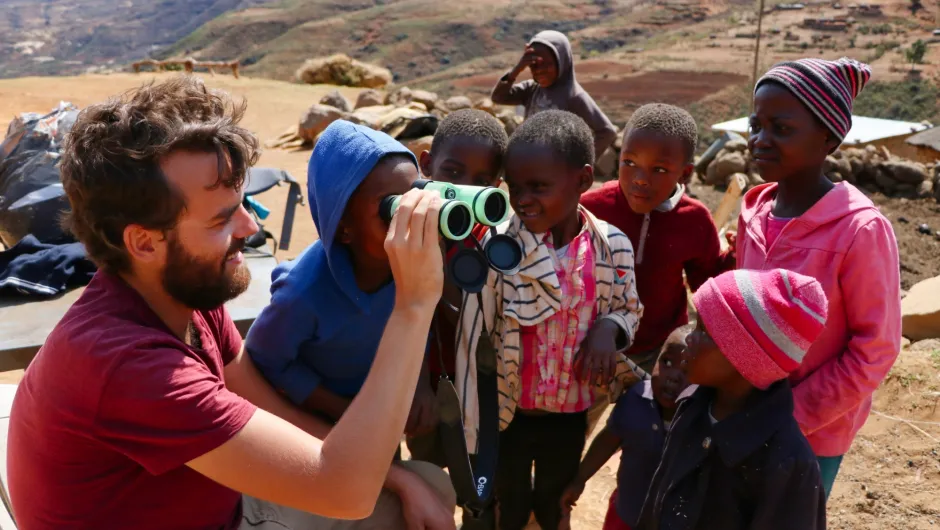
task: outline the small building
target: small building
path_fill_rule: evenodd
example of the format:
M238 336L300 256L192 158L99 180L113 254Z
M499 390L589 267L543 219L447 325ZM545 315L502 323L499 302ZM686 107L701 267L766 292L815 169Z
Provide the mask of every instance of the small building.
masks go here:
M915 149L917 154L916 160L921 162L928 163L940 160L940 127L933 127L917 134L910 136L906 141L907 144Z
M922 147L911 144L908 140L927 134L922 132L928 129L929 125L922 123L917 123L858 116L853 116L853 125L842 145L843 148L851 147L884 146L893 154L906 158L926 162L932 162L936 159L940 159L940 151L921 152ZM712 130L733 132L747 136L749 127L749 118L742 118L713 125ZM933 131L936 142L936 149L940 150L940 127L927 132Z

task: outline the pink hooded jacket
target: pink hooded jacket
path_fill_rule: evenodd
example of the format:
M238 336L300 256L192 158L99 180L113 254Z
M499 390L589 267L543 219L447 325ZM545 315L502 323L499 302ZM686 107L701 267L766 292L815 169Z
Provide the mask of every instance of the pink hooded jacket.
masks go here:
M765 238L767 221L775 200L777 184L765 184L748 191L744 198L737 233L737 268L764 270L782 268L817 278L828 297L829 311L825 329L808 351L800 368L791 375L795 404L794 415L816 454L823 457L844 455L869 415L873 393L889 372L900 351L901 328L899 252L891 224L865 195L852 185L843 182L838 184L803 215L790 221L768 249Z

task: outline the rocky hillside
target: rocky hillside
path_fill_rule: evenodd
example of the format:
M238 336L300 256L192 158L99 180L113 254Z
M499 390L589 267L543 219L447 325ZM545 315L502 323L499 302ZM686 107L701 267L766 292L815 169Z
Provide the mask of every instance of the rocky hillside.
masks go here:
M67 74L114 67L123 67L125 63L148 55L181 39L208 22L227 12L264 4L271 0L0 0L0 77L10 78L28 75Z

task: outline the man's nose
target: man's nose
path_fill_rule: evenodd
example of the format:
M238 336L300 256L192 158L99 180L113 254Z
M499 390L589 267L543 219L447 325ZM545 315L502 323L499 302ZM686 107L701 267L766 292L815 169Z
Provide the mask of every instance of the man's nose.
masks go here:
M251 236L258 232L259 226L251 215L243 205L241 205L235 215L233 220L235 223L235 229L232 236L239 239L243 239Z

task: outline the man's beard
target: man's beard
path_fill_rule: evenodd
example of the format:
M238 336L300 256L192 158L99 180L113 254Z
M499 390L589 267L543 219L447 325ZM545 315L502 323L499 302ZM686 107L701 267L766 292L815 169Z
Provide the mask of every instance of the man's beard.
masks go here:
M234 240L229 250L220 261L205 261L187 252L174 235L170 234L168 238L168 249L167 262L162 275L162 283L165 290L177 301L192 309L206 311L214 309L235 298L247 290L251 279L250 271L245 263L240 264L231 276L226 274L226 261L245 247L245 239Z

